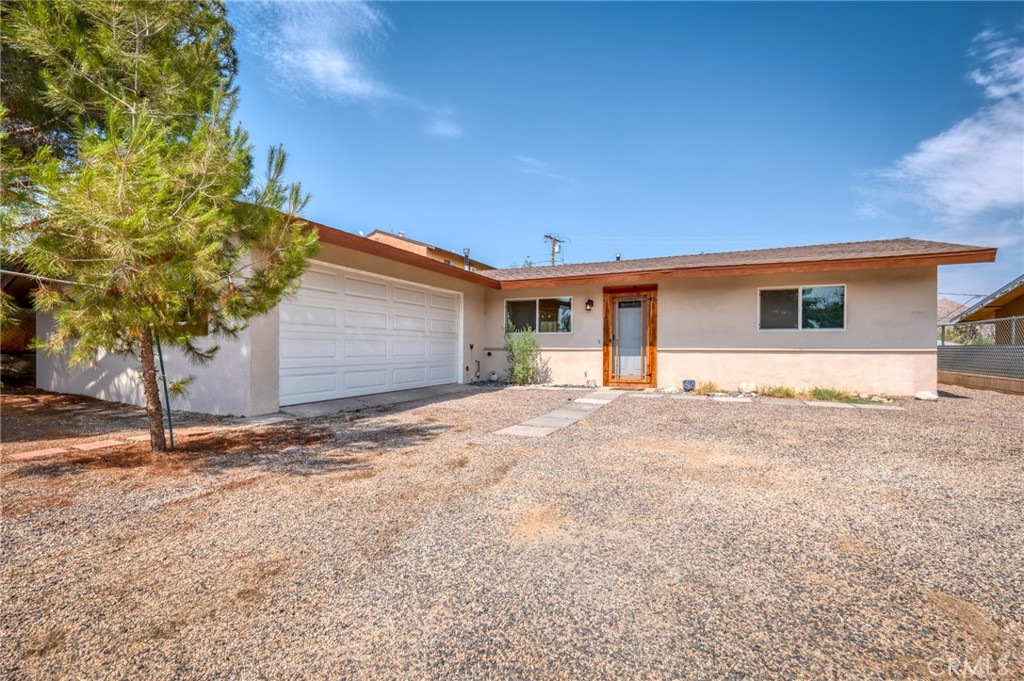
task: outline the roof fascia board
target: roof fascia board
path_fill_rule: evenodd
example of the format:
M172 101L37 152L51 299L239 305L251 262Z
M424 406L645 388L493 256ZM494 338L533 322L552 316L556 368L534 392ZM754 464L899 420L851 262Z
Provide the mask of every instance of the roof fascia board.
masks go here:
M644 283L667 279L696 278L813 272L845 271L915 267L991 262L995 260L996 248L944 253L909 255L783 263L770 263L747 265L712 266L598 274L589 274L572 276L500 281L502 290L561 286L583 284L598 282L603 284L630 283Z

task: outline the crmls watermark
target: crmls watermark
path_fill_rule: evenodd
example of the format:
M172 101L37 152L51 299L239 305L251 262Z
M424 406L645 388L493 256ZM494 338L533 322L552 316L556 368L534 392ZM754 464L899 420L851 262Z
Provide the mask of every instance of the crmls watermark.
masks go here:
M1006 665L1005 659L988 655L984 655L972 659L964 657L944 657L938 656L930 659L926 665L930 676L938 678L942 677L954 679L991 679L1009 676L1010 671Z

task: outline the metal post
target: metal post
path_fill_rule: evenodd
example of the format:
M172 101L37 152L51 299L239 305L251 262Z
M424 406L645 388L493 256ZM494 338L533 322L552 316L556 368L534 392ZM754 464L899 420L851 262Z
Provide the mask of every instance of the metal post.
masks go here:
M167 416L168 426L169 430L170 448L174 450L174 444L173 423L171 411L171 407L169 397L169 393L164 366L164 362L159 337L154 334L159 359L161 376L163 386L165 402L165 409Z

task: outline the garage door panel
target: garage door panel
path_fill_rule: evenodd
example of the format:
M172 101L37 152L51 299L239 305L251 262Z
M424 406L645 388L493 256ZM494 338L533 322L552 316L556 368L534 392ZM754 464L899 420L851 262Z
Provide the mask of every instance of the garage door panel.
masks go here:
M281 340L280 349L280 359L285 360L308 360L312 359L325 360L335 359L338 355L337 342L332 340L299 339L289 338Z
M393 356L397 359L401 359L405 360L412 359L427 359L427 340L418 339L416 340L396 340L392 342Z
M335 327L337 323L337 312L335 308L331 307L300 302L294 302L282 305L280 319L282 324L310 326L322 326Z
M416 316L397 313L393 315L393 328L397 331L407 331L422 332L426 330L427 326L427 319L422 316Z
M282 394L293 395L310 398L302 401L312 401L318 399L330 399L337 391L336 372L332 371L328 373L312 373L304 372L283 374L280 379L280 387Z
M346 390L362 390L370 392L374 389L385 389L388 384L388 371L386 367L381 367L370 369L340 369L343 379L343 385Z
M457 357L457 348L455 343L450 341L434 341L429 344L429 359L434 362L441 361L446 361L453 362Z
M423 384L427 379L427 367L419 366L395 368L392 369L392 381L394 385L402 387L411 384Z
M345 359L382 359L387 357L387 341L382 339L366 340L346 339L344 342L344 355Z
M419 291L403 287L396 284L393 288L393 298L394 302L422 308L427 308L427 293L423 291Z
M433 366L429 367L429 381L434 382L444 383L451 382L455 382L456 378L456 371L454 366L450 365L445 365L441 366Z
M458 357L459 295L361 273L351 273L315 265L305 274L299 291L282 303L280 353L281 391L280 404L285 405L457 382L459 376Z
M458 311L458 296L435 292L430 292L430 303L431 307L454 311Z
M343 311L345 322L344 326L348 330L357 331L363 329L369 329L386 330L388 327L388 317L387 312L351 309L348 309Z
M457 333L456 322L452 320L434 318L430 320L430 332L436 334L441 334L454 335Z
M388 299L388 287L386 283L348 276L344 278L345 296L349 297L387 301Z
M338 291L338 277L335 273L322 271L310 270L304 276L300 288L300 292L308 292L312 291L323 292L335 295Z

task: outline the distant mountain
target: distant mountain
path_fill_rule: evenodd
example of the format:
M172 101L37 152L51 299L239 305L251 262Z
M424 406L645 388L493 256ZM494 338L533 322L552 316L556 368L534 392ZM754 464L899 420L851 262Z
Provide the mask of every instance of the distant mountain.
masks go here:
M947 298L940 298L937 302L937 313L938 323L948 323L955 317L969 308L969 305L962 304Z

